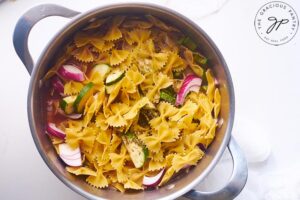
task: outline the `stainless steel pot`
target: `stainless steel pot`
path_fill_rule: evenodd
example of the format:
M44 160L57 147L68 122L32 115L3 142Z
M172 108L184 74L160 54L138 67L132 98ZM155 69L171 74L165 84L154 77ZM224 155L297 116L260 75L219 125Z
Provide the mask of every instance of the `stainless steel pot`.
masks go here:
M76 192L89 199L142 199L146 200L167 199L173 199L183 195L191 199L221 200L228 199L232 199L238 195L243 188L247 180L247 163L241 150L235 141L231 136L231 132L234 118L234 92L231 77L226 64L220 52L212 41L201 28L184 16L169 9L155 5L132 3L128 4L118 4L96 8L85 13L81 13L56 5L50 4L40 5L30 9L19 20L16 25L13 37L13 41L15 49L18 55L31 75L31 79L28 94L28 118L33 139L38 150L47 165L58 178L69 187ZM222 98L221 112L220 114L224 121L223 126L217 130L216 137L208 149L206 155L199 164L187 173L156 190L131 193L122 193L112 190L104 190L96 189L86 184L83 180L68 173L61 164L51 143L44 132L45 116L42 112L39 82L48 70L57 50L78 30L95 18L111 15L128 13L133 14L143 14L147 13L158 17L176 26L186 34L193 38L201 48L204 54L209 57L210 64L220 84L220 90ZM28 37L31 29L38 21L49 16L59 16L71 18L71 21L54 36L41 54L35 65L28 50ZM211 192L202 192L192 189L202 181L215 166L218 162L227 146L232 156L233 164L233 169L231 177L226 186L217 191Z

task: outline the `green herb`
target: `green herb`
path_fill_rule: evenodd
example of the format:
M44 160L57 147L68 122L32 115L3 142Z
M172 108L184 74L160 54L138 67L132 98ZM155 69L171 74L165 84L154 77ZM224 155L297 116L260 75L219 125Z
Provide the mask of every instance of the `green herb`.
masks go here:
M207 89L207 85L202 85L200 89L202 92L206 93Z
M189 37L185 37L185 38L182 39L182 38L177 42L180 44L181 44L191 50L194 51L196 50L197 46L194 41L190 38Z
M167 88L165 88L160 90L160 100L166 101L172 104L175 104L176 98L177 95L172 86L171 86Z
M185 37L180 38L177 42L178 42L178 44L182 45L182 44L185 39Z
M173 70L172 72L173 74L173 78L176 79L183 79L183 73L182 72L178 72Z
M132 139L136 138L136 135L133 133L129 131L124 134L128 139Z
M207 58L202 55L198 53L193 53L193 57L196 63L202 66L207 64L207 60L208 62Z
M152 109L142 108L140 111L139 116L138 123L140 126L145 127L149 126L149 121L154 118L158 116L158 111L156 109Z
M160 99L168 102L172 104L174 104L176 99L174 98L176 97L172 96L169 94L163 91L161 91L160 94Z

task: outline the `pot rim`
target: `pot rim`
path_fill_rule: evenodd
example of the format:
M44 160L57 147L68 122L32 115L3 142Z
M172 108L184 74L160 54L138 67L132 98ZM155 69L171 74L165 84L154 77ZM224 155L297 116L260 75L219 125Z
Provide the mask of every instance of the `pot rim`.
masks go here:
M39 84L39 80L37 80L37 70L47 51L56 42L58 38L65 34L65 30L73 25L82 18L88 18L88 17L106 10L114 9L119 7L134 8L146 8L160 10L177 16L186 22L203 35L203 36L208 42L219 58L226 75L228 84L229 110L228 121L223 140L217 152L209 164L198 177L197 177L184 188L176 191L170 195L160 198L161 199L174 199L190 191L206 177L213 169L220 159L230 140L233 125L235 109L235 103L233 83L228 67L220 51L210 37L193 21L176 11L160 5L151 3L113 3L108 5L99 6L79 14L68 22L52 37L44 48L34 66L31 76L27 99L28 119L33 140L38 151L45 163L55 176L75 192L89 199L105 199L99 196L96 196L78 187L62 175L50 161L47 157L40 144L37 137L37 131L33 121L34 121L33 112L33 89L35 84Z

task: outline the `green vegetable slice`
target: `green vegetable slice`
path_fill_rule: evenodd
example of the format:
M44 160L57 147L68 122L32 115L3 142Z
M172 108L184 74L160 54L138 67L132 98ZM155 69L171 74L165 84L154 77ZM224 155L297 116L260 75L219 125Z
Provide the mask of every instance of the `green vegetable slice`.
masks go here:
M63 98L60 102L60 106L63 111L67 114L72 114L74 112L74 108L73 105L77 97L75 96L70 96Z
M174 71L173 69L172 74L173 72L173 78L176 79L183 79L183 73L180 71Z
M161 89L160 92L160 100L162 100L168 102L172 104L175 104L176 99L176 95L177 95L172 86L169 87L164 89Z
M169 94L163 91L161 91L160 94L160 99L168 102L172 104L174 104L176 99L174 96L172 96Z
M128 151L130 156L133 163L136 168L140 168L143 166L147 159L149 154L148 150L138 139L135 134L131 132L128 132L122 136L122 139Z
M94 84L91 82L89 83L82 88L75 101L74 104L75 111L78 113L81 113L83 110L85 106L85 104L89 98L89 97L93 95L94 91Z
M102 77L104 78L111 70L110 66L106 64L98 64L96 65L95 65L92 69L90 73L90 77L91 77L95 74L97 73Z
M180 39L179 38L178 43L184 46L193 51L195 51L197 47L197 46L193 40L189 37L185 37Z
M208 59L204 56L198 53L193 53L193 57L196 63L202 66L207 64Z
M112 85L116 83L122 79L125 75L125 72L120 70L116 70L112 72L107 76L105 83L105 85L110 86L108 85Z
M138 124L143 127L145 127L149 126L149 121L154 118L159 116L159 114L158 110L150 108L150 109L143 107L140 111L139 115Z

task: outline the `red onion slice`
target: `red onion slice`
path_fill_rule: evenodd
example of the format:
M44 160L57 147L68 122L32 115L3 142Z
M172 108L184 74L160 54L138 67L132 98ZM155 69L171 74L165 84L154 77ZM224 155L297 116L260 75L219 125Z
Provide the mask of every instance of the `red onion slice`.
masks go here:
M47 133L51 134L53 136L58 137L62 139L64 139L66 135L61 129L57 128L55 124L53 123L48 123L46 129Z
M143 181L143 185L147 186L148 187L156 187L161 181L163 177L165 170L166 169L162 169L158 174L152 177L144 176Z
M189 74L185 79L180 89L178 94L177 95L175 106L181 105L183 104L186 96L190 91L194 91L197 92L201 89L200 88L202 82L201 78L198 77L192 74Z
M56 76L54 76L51 80L51 84L55 91L57 91L62 97L64 94L64 86L61 80Z
M58 71L59 74L63 77L70 80L73 80L81 82L85 80L84 73L79 69L73 65L63 65Z

